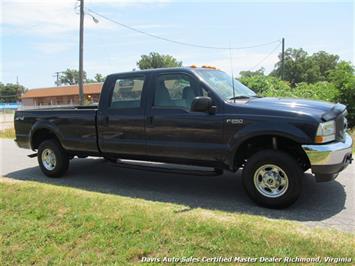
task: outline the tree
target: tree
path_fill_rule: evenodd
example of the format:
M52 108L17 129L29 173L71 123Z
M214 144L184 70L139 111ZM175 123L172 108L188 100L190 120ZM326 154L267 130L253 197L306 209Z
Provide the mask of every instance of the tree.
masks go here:
M67 70L61 73L59 77L60 82L61 84L70 85L75 85L79 83L79 71L74 69L67 69ZM91 83L102 82L105 80L105 76L97 72L94 78L95 79L91 79L87 78L87 75L85 71L83 73L83 82L86 83Z
M106 77L101 74L97 73L94 78L95 78L96 82L104 82L104 81Z
M345 84L349 82L354 76L354 69L351 63L344 61L340 61L333 70L329 71L328 74L328 80L336 85L339 89L345 86Z
M290 88L289 84L285 81L283 81L275 77L270 76L254 75L255 76L244 77L240 78L240 81L259 95L262 96L274 96L273 93L276 92L281 93L281 91L283 92L283 96L290 96L291 94ZM288 93L289 91L289 95L286 95L286 91Z
M141 69L161 68L166 67L181 67L182 65L182 61L177 61L173 56L169 55L162 55L156 52L152 52L148 55L142 55L139 61L136 63L140 70Z
M6 84L6 85L0 82L0 102L7 103L11 103L16 102L19 100L20 100L21 95L26 91L26 88L24 86L10 83Z
M317 81L329 81L328 78L329 72L335 69L339 61L339 56L326 53L325 51L320 51L318 52L313 54L309 59L310 60L312 65L316 65L319 68L318 79Z
M240 78L256 76L264 76L265 68L264 69L263 67L255 71L248 70L246 71L241 71L239 72Z
M292 89L293 95L294 97L301 98L320 100L331 102L336 102L339 98L339 89L332 83L325 81L318 81L320 82L312 83L308 83L308 84L303 82L297 84L296 88Z
M307 56L307 52L302 49L295 49L289 48L285 50L284 61L284 79L288 81L293 85L299 82L305 81L306 64ZM281 61L283 55L279 54L279 62L275 64L275 69L271 73L272 76L281 77Z
M338 88L340 94L338 100L340 102L347 106L348 114L348 120L350 126L355 126L355 82L354 67L348 62L342 61L337 64L334 70L330 71L328 75L329 80Z
M101 74L97 73L94 78L95 79L86 79L86 81L84 82L89 83L93 83L104 82L104 81L106 77Z
M61 84L70 85L75 85L79 83L79 71L74 69L67 69L67 70L61 73L59 77L60 82ZM87 78L86 77L86 73L84 70L83 75L83 82L86 82Z
M309 56L305 50L301 49L295 49L289 48L285 51L284 68L284 79L290 82L293 87L298 83L302 82L313 83L321 81L328 81L328 76L330 71L334 69L338 63L339 56L326 53L327 52L322 51L315 53ZM275 69L271 73L272 76L281 77L281 53L279 56L279 62L275 64Z

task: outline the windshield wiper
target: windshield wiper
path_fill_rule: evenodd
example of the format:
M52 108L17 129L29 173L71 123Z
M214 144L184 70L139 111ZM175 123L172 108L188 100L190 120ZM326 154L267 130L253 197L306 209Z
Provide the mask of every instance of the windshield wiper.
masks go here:
M257 97L256 98L260 97L256 95L251 96L245 95L240 95L239 96L231 97L229 100L245 99L253 98Z

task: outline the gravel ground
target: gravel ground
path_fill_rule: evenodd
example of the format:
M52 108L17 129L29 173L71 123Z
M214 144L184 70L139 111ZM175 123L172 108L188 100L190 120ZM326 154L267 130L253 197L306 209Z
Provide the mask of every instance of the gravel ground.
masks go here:
M16 180L29 180L56 185L72 187L93 191L137 198L155 201L168 202L186 205L186 211L196 208L212 209L238 213L245 213L264 216L273 219L286 219L303 223L310 226L329 227L344 231L355 232L355 163L341 173L335 181L324 183L316 183L312 175L306 173L303 184L303 192L299 200L290 208L282 210L271 210L259 207L249 200L241 185L240 172L236 174L226 173L220 176L205 176L165 173L143 169L138 170L108 162L101 159L90 158L84 159L75 159L71 161L68 173L65 177L58 179L49 179L42 174L37 165L37 159L27 157L32 151L18 148L13 140L0 140L1 150L1 175ZM150 166L157 166L151 162Z

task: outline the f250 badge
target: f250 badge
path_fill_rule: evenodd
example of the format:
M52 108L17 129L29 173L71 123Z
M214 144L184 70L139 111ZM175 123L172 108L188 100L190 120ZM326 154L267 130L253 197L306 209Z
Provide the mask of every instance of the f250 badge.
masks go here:
M227 118L226 123L231 124L243 124L244 123L243 119L228 119Z

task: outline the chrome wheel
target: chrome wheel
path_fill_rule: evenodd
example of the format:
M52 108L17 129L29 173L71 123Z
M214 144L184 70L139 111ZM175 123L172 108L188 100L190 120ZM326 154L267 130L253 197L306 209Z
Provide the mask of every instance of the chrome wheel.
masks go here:
M54 170L54 169L56 165L56 157L54 153L51 149L47 148L45 149L44 149L41 155L42 163L45 168L50 171Z
M267 164L258 168L255 172L253 180L254 180L254 184L257 190L264 196L271 198L276 198L282 196L287 190L289 182L288 183L288 178L286 174L279 166L271 164Z

